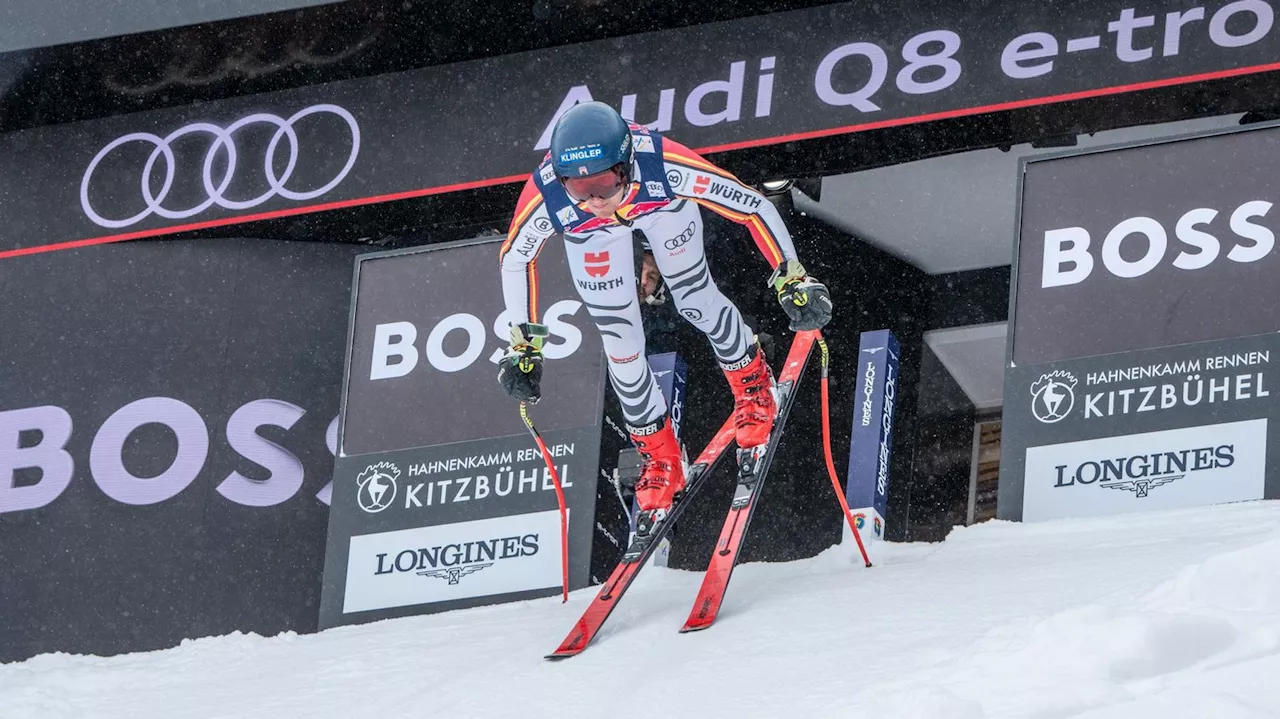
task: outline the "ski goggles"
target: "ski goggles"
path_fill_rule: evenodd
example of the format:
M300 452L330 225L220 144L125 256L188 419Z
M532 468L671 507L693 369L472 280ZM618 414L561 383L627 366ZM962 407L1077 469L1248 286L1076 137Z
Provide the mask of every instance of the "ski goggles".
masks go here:
M605 171L581 177L560 177L561 182L569 196L577 202L584 202L591 198L609 199L617 195L619 191L630 183L630 169L622 162Z

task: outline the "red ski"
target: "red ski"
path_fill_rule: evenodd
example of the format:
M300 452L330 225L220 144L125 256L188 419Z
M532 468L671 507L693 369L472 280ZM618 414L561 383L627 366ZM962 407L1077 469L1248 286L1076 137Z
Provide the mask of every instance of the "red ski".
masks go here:
M546 656L547 659L562 659L580 654L593 639L633 581L699 489L703 486L727 448L735 440L734 422L731 416L708 445L689 468L685 490L675 500L668 514L652 526L649 532L635 535L622 559L574 627L555 652Z
M804 331L797 333L786 362L777 380L779 410L768 443L749 450L738 449L739 474L738 485L721 533L690 615L680 631L686 632L708 628L715 620L738 558L740 549L758 501L763 484L777 446L781 438L794 396L813 344L820 336L819 331Z

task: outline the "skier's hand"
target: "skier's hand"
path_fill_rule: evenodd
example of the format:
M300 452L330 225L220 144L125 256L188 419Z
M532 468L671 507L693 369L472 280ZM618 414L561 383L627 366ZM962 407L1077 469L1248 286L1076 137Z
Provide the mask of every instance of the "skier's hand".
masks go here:
M814 278L808 276L804 267L797 260L787 260L776 269L770 279L770 283L776 290L780 304L790 319L790 328L794 331L817 330L825 326L831 319L833 306L828 289Z
M522 323L511 327L511 343L508 351L499 361L498 381L506 392L517 399L531 403L537 403L541 397L540 385L543 361L542 349L544 338L549 334L547 326L531 323Z

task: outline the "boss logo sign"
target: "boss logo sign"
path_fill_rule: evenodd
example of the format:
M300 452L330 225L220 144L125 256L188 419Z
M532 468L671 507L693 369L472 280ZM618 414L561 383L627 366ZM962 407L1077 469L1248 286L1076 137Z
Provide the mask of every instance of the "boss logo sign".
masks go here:
M375 325L369 380L378 380L402 377L413 371L424 356L431 367L443 372L457 372L467 369L483 354L486 346L485 327L480 318L469 313L455 313L439 321L428 334L420 352L418 344L419 331L415 324L408 321L382 323ZM543 354L549 359L560 359L572 355L582 343L581 331L565 319L575 314L583 306L577 300L562 300L549 307L543 318L553 336L563 341L546 343ZM495 349L488 358L491 363L498 363L509 337L510 320L505 311L492 324L493 334L504 342L503 348ZM452 335L466 338L461 351L446 351L445 342Z
M1173 238L1178 244L1171 247L1170 229L1154 218L1141 216L1127 218L1116 224L1103 238L1099 257L1103 268L1115 277L1129 279L1146 275L1167 260L1176 269L1188 271L1202 269L1217 261L1248 263L1259 261L1269 255L1275 244L1274 232L1256 220L1266 217L1273 204L1262 200L1250 200L1236 207L1227 218L1219 219L1220 210L1205 207L1192 209L1180 216L1172 228ZM1075 285L1085 280L1095 271L1095 256L1090 252L1093 239L1088 231L1080 226L1045 231L1041 288Z
M186 490L205 469L210 450L210 429L196 409L178 399L152 396L126 405L107 418L94 435L87 462L92 478L102 492L119 503L139 506L156 504L171 499ZM53 502L69 487L78 461L67 449L73 430L72 418L65 409L55 406L40 406L0 412L0 513L37 509ZM253 479L233 470L214 487L226 500L245 506L264 507L279 504L293 497L304 484L305 468L300 458L257 432L268 425L289 431L307 411L291 403L272 399L259 399L243 405L229 417L223 436L230 449L269 472L267 479ZM153 423L167 427L177 441L172 463L156 477L138 477L127 467L124 455L136 430ZM38 470L41 478L35 484L15 482L19 470ZM328 424L325 441L331 454L335 451L337 417ZM330 483L316 497L327 504L332 490ZM39 436L38 442L24 446L22 436L29 433Z

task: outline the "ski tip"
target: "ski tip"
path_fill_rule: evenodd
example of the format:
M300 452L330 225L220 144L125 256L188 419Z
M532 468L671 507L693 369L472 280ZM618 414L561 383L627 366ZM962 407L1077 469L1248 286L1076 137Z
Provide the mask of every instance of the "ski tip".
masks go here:
M679 633L688 633L703 630L710 627L711 623L695 623L689 622L680 628Z
M560 646L553 652L543 657L550 660L562 659L575 656L585 650L586 646L585 642L566 642Z
M558 660L576 656L586 649L587 644L584 642L566 642L558 647L555 651L543 657L549 660Z

